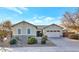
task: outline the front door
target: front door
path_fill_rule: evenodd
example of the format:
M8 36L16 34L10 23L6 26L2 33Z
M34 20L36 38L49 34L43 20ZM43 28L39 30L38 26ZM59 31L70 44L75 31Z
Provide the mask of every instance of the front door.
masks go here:
M37 31L37 37L41 37L42 36L42 32L41 31Z

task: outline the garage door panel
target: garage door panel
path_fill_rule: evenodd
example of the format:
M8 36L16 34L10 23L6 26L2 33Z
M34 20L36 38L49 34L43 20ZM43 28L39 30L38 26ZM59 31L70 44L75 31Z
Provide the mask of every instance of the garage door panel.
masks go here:
M45 34L49 37L60 37L61 36L61 32L48 32Z

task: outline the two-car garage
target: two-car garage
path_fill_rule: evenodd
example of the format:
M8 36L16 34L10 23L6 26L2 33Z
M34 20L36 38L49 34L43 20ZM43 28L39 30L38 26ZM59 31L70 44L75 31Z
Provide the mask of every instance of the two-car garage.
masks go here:
M44 35L47 35L49 37L61 37L63 35L63 31L62 27L61 27L57 25L53 24L49 26L43 29L45 30L43 31Z
M48 37L61 37L62 34L63 33L59 31L61 30L50 30L52 31L47 31L46 34Z

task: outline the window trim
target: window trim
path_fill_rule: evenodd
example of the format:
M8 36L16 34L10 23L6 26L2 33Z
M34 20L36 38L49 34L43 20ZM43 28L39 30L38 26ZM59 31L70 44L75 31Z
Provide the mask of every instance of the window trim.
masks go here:
M31 34L31 29L29 27L27 30L27 34Z
M18 28L17 31L18 36L19 35L22 35L22 28ZM19 34L18 30L20 29L20 34Z

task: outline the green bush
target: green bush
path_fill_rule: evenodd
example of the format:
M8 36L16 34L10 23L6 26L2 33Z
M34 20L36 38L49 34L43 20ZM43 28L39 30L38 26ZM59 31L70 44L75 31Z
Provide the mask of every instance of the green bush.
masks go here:
M79 35L77 34L70 34L69 37L71 39L77 39L78 41L79 37L78 39Z
M44 36L42 36L41 44L46 44L47 39L48 40L46 35Z
M48 40L48 38L46 35L41 37L43 38L41 39Z
M30 36L29 36L27 41L29 45L30 44L36 44L37 42L38 41L34 38L36 37Z
M11 45L13 45L17 43L17 40L16 39L12 39L10 42Z

